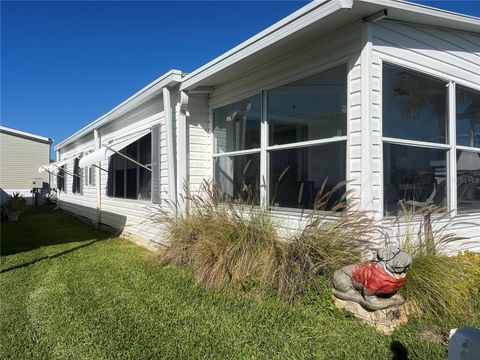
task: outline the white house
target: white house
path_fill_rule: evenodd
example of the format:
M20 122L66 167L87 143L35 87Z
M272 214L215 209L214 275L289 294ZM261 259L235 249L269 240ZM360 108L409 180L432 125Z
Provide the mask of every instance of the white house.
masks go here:
M312 2L188 75L173 69L107 113L56 146L58 166L63 166L64 183L59 196L61 208L91 220L120 229L133 238L161 242L159 226L150 222L149 216L157 207L182 198L185 183L192 192L197 191L204 180L211 181L227 196L249 198L279 218L281 225L292 229L312 206L317 193L325 181L327 190L344 180L350 180L351 199L372 212L395 233L400 228L389 225L402 206L435 204L444 205L457 217L469 223L457 226L458 234L469 236L480 249L480 19L401 1L385 0L329 0Z

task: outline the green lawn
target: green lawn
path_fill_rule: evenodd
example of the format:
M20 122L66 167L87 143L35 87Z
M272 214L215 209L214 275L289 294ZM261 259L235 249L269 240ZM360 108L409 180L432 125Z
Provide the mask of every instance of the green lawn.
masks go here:
M1 222L2 260L0 267L0 359L107 359L207 358L289 358L344 359L441 359L446 357L446 347L423 338L424 324L414 322L397 330L392 336L384 336L334 308L329 298L306 304L289 305L266 295L234 292L220 293L195 286L186 270L160 266L154 254L123 239L111 238L66 214L49 209L37 209L23 215L19 222Z

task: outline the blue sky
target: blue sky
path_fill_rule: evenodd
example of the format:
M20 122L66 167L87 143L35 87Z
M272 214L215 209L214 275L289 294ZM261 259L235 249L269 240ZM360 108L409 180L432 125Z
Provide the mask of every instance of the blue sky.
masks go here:
M1 99L0 120L3 125L54 138L57 143L105 113L150 82L172 68L190 72L306 4L304 1L258 2L43 2L1 2ZM423 1L420 3L480 17L480 1Z

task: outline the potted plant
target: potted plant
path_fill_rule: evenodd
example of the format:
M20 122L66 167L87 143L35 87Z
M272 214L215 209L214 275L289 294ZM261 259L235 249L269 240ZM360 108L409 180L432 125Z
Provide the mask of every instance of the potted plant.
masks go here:
M7 216L9 221L17 221L18 219L19 214L23 212L25 210L26 206L26 201L20 193L13 193L9 198L9 199L7 203L7 212L6 210Z

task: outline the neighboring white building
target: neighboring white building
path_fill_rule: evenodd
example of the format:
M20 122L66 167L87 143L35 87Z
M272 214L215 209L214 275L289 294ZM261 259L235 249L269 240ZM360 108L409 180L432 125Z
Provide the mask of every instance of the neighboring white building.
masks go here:
M394 234L402 225L391 225L391 219L402 206L429 204L446 205L453 214L470 223L457 227L458 234L469 236L480 247L480 19L405 2L388 0L330 0L311 3L188 75L172 70L100 118L56 146L58 164L66 166L66 183L59 197L62 208L96 222L113 226L136 238L160 242L159 225L149 221L154 208L182 198L185 183L192 192L197 191L204 180L211 181L228 196L252 197L259 206L269 208L285 228L295 228L324 182L327 190L344 180L350 180L351 200L372 211ZM114 151L120 151L139 163L131 162Z
M41 165L48 164L50 160L50 153L52 140L49 138L10 128L4 126L0 126L0 194L2 203L8 199L8 196L14 193L20 193L30 202L32 199L32 192L33 187L32 182L36 179L42 179L44 188L48 189L49 185L49 174L39 174L38 169Z

